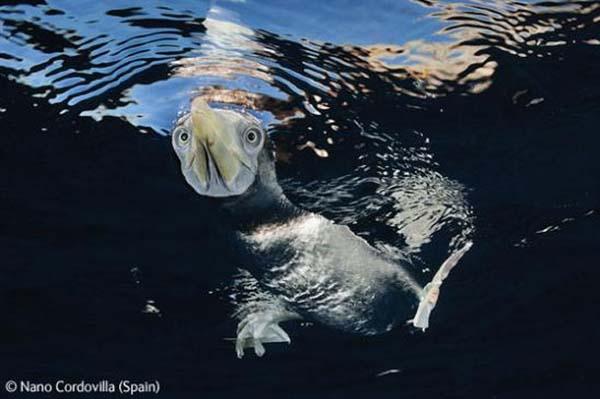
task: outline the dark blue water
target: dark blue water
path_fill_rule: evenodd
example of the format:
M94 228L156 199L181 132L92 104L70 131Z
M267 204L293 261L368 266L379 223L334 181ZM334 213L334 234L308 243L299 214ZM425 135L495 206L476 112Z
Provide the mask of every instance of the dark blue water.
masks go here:
M598 160L600 111L600 3L591 1L380 1L376 2L240 1L2 1L0 5L0 315L0 379L37 381L159 380L164 398L211 398L247 396L320 398L325 397L520 398L592 396L597 387L598 287L600 256L600 164ZM470 239L475 244L446 282L426 334L401 326L386 335L367 337L346 335L315 324L287 323L292 345L269 345L265 357L237 359L230 338L235 336L239 262L230 255L229 243L216 233L219 223L210 205L185 184L167 136L176 118L199 93L223 107L248 109L264 122L277 146L279 179L286 193L294 203L345 225L383 251L410 255L418 280L427 281L450 251Z

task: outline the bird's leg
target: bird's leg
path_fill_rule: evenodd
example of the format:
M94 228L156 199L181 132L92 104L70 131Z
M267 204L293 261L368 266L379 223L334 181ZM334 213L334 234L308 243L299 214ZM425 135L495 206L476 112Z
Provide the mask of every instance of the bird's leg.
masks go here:
M280 322L302 318L298 314L284 309L277 304L273 304L273 306L267 306L260 310L248 314L239 322L237 330L236 347L236 351L238 358L242 358L244 354L244 349L253 347L257 356L262 356L265 352L264 343L291 342L291 340L287 333L279 326Z
M429 319L431 312L436 305L439 296L442 283L449 273L457 264L462 257L472 246L472 242L467 242L463 247L451 254L441 266L434 276L432 280L424 287L420 296L420 302L415 317L411 320L408 321L414 325L414 326L423 330L424 331L429 325Z
M235 342L236 353L239 358L243 357L245 348L252 348L259 357L265 353L264 343L287 342L291 341L288 335L278 324L282 322L295 319L302 319L299 315L288 308L280 298L264 289L256 279L246 270L240 269L238 274L234 280L234 294L232 297L235 308L234 316L239 320Z

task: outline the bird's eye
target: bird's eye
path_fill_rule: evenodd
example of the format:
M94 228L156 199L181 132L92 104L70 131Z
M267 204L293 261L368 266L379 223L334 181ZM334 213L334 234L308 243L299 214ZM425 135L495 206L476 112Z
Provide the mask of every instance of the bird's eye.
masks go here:
M179 145L183 145L187 143L189 141L190 137L189 131L186 128L182 127L178 127L174 133L174 135Z
M187 147L191 139L191 135L189 129L183 126L177 126L172 133L173 144L180 148Z
M245 135L245 139L249 144L253 145L257 145L260 141L260 137L261 133L255 128L251 128L246 131Z

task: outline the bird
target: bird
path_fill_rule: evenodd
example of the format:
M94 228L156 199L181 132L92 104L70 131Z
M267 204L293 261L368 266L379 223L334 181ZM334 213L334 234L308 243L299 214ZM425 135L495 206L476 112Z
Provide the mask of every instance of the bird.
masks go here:
M385 333L401 323L408 323L423 331L429 327L430 314L437 303L442 282L474 243L469 241L449 256L439 268L430 282L422 287L409 272L410 261L407 257L399 260L379 251L349 228L293 204L286 196L277 179L274 146L261 122L248 112L211 107L202 96L191 101L190 110L177 121L171 135L171 142L185 180L198 195L213 198L214 205L223 215L228 227L233 232L232 247L241 260L245 270L254 278L265 294L260 303L249 307L238 324L235 348L238 357L243 357L245 349L252 348L259 357L265 353L264 343L292 342L279 323L293 320L306 320L354 334L371 335Z

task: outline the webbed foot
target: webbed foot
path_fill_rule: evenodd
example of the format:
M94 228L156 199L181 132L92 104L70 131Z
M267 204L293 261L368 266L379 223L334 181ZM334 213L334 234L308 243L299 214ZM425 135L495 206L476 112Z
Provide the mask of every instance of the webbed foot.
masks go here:
M274 312L264 311L265 312L252 313L246 316L238 325L236 343L236 351L238 358L242 358L244 354L244 349L253 347L257 356L262 356L266 352L263 344L268 343L292 342L289 335L277 324L284 321L300 318L297 314L289 312Z
M424 330L429 327L429 317L437 302L440 294L440 288L442 283L449 273L457 264L463 256L472 246L472 242L467 242L464 246L449 256L436 273L431 281L424 287L420 296L420 302L415 317L408 322L411 323L417 328Z

